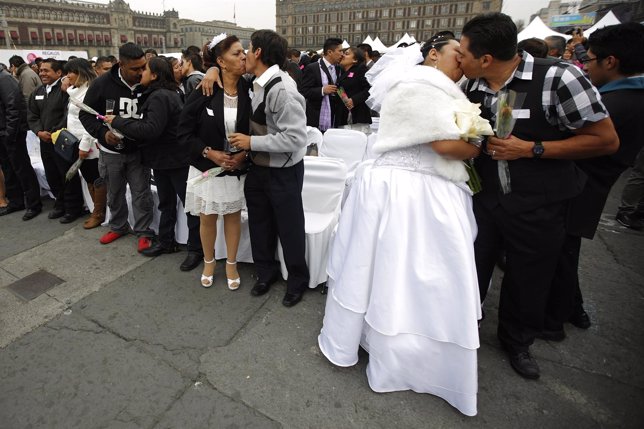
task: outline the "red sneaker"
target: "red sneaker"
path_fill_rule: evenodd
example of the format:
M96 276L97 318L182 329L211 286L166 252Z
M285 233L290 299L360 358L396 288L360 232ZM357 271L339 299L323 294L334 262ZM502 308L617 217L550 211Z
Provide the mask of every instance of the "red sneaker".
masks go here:
M148 237L140 237L138 240L138 251L139 253L151 247L152 243L152 240Z
M110 231L105 234L99 240L101 244L108 244L116 240L124 235L116 232Z

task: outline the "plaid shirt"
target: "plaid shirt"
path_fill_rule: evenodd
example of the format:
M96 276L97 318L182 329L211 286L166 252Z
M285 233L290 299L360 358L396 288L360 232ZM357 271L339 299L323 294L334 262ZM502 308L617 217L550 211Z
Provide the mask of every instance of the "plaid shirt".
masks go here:
M564 62L558 62L550 67L546 74L542 95L542 104L546 119L552 126L562 130L575 130L608 117L607 111L601 100L600 94L578 67ZM470 87L469 91L479 90L485 93L484 105L495 114L498 93L489 88L486 81L481 77L472 82L467 80L463 85L464 89ZM522 55L522 60L515 71L504 85L503 90L513 79L532 80L534 58L525 51ZM492 122L497 118L493 117Z

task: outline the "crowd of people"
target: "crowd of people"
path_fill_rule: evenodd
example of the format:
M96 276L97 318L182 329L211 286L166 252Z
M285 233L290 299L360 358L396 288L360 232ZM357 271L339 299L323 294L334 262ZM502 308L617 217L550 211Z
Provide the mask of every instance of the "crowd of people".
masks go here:
M373 391L409 390L439 395L466 415L476 415L478 326L485 321L484 305L496 263L504 257L497 334L513 369L524 378L539 379L540 369L529 348L536 339L563 341L565 322L586 329L592 322L584 309L578 274L581 238L593 239L609 190L625 170L634 165L616 220L632 229L643 227L644 125L639 117L644 106L644 26L630 22L598 30L587 39L576 31L570 43L557 39L517 41L517 28L508 15L493 13L476 16L464 26L460 41L451 32L440 32L424 43L399 48L380 57L365 44L343 50L341 38L328 37L318 58L288 47L285 39L272 30L256 30L246 48L235 35L219 35L203 47L185 48L181 60L156 55L128 42L119 48L118 58L38 60L35 71L18 56L11 57L9 71L0 71L0 156L5 187L0 187L0 216L24 210L23 221L31 220L42 212L40 188L26 149L27 130L38 136L46 178L56 202L47 217L69 224L85 214L81 179L86 182L94 208L83 226L88 229L107 223L109 230L98 239L106 245L132 232L138 237L137 248L146 257L179 251L175 236L177 197L186 210L188 228L187 255L179 269L189 271L204 263L199 284L207 288L214 284L218 216L222 216L226 253L225 274L230 291L242 286L236 264L241 232L241 211L247 209L252 253L257 279L249 293L263 296L282 275L275 254L279 238L288 274L284 306L297 305L308 286L302 193L308 126L321 130L369 123L379 115L379 125L373 151L380 156L361 165L343 207L328 261L329 288L323 325L318 341L322 353L337 366L355 365L360 345L369 352L367 375ZM65 158L58 152L63 128L78 140L73 158ZM153 211L152 178L158 194L159 232L151 230ZM130 224L126 189L130 190L134 222ZM68 173L80 160L79 174ZM508 134L499 131L511 123Z

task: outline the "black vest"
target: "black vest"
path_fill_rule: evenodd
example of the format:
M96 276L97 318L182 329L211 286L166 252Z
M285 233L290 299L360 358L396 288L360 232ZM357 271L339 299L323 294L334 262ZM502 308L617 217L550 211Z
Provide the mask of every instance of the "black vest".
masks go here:
M483 190L474 196L475 200L491 208L499 204L510 213L518 213L533 210L542 206L572 198L582 191L586 178L583 172L576 167L572 160L522 158L508 162L510 171L511 193L503 194L499 183L497 161L482 153L475 161L475 166L482 179ZM562 140L574 135L568 131L562 131L547 121L542 104L542 95L546 73L557 61L535 58L532 81L514 79L507 85L507 89L527 94L522 109L530 109L530 119L517 119L512 134L520 139L528 141L539 141ZM473 82L467 84L467 95L471 102L481 104L482 116L492 122L493 112L484 105L485 92L476 90L469 92Z

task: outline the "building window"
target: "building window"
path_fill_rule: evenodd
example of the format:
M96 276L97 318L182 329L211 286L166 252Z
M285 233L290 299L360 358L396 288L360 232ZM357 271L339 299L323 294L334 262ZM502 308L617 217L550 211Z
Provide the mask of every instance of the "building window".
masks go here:
M486 11L489 10L490 10L491 2L489 1L483 1L482 4L482 10Z
M464 18L456 18L455 23L456 26L460 27L464 25Z
M355 18L358 19L362 19L362 11L356 11L355 14Z
M461 2L459 4L458 2L457 12L460 14L466 13L467 11L467 3Z
M337 31L337 25L334 24L330 26L330 32L332 33L336 33Z
M382 17L389 17L389 9L383 9L381 14Z
M404 10L402 8L398 8L397 10L396 8L396 16L398 17L402 17L404 14Z
M414 16L418 16L419 12L418 9L420 8L416 7L412 7L411 10L411 15Z
M396 21L395 24L395 29L402 29L402 21Z
M449 21L447 18L441 18L440 21L439 25L441 29L444 29L448 27Z
M449 5L442 5L441 8L441 12L439 12L443 15L445 15L449 14Z
M432 28L432 23L434 22L430 19L426 19L424 24L425 28Z
M410 21L409 24L409 28L411 29L415 29L417 26L417 21Z
M362 24L360 23L356 23L355 26L355 31L361 31L362 29Z
M368 17L371 18L375 18L376 11L374 10L370 10L368 13Z

